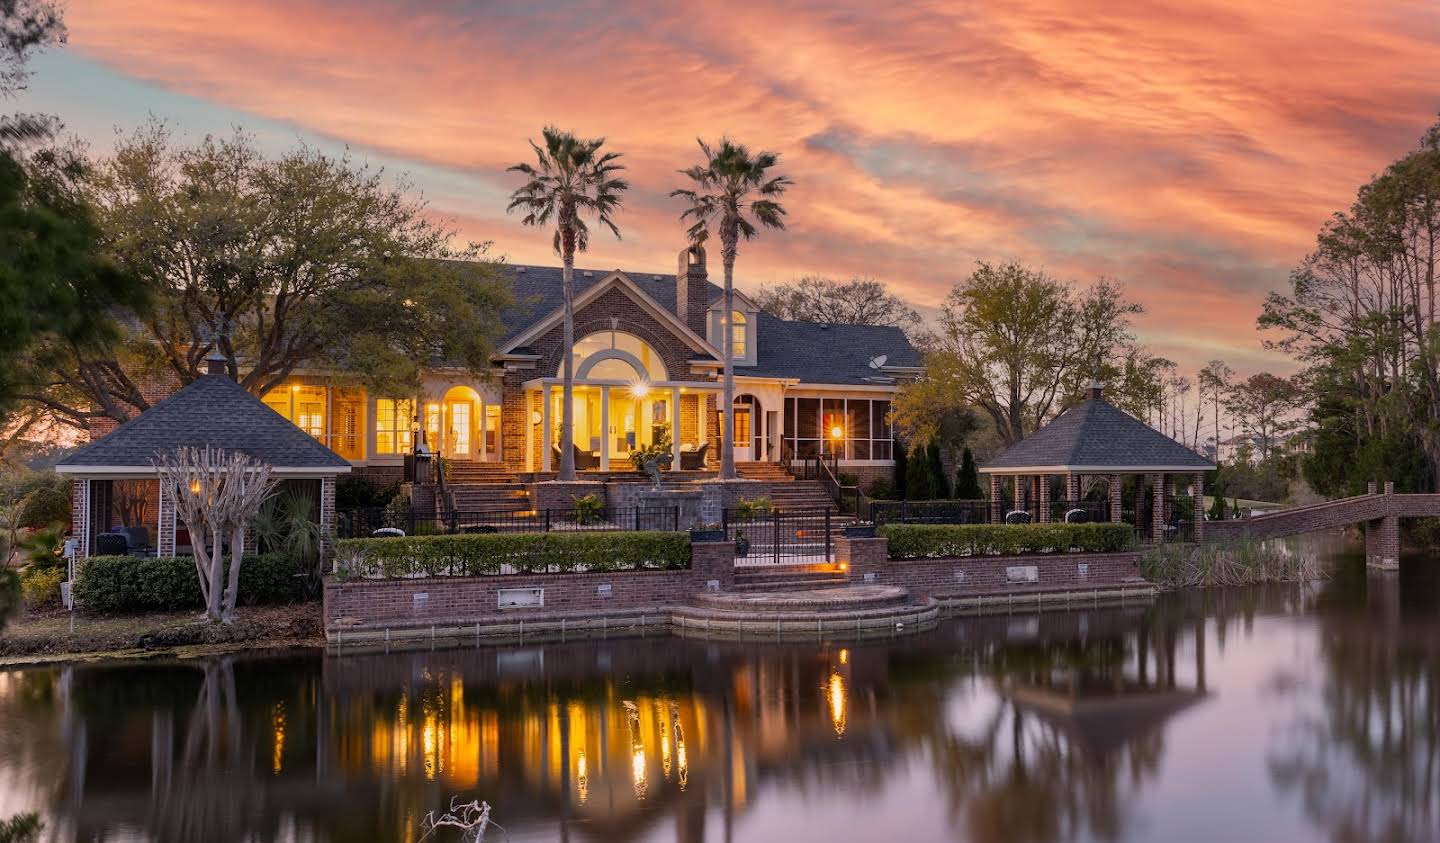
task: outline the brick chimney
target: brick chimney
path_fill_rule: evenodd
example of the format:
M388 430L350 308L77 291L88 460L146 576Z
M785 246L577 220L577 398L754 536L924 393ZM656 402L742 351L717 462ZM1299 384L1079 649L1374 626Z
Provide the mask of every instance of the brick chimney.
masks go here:
M676 312L678 317L693 331L703 338L707 336L707 320L709 292L705 250L702 246L691 245L679 253L676 281Z

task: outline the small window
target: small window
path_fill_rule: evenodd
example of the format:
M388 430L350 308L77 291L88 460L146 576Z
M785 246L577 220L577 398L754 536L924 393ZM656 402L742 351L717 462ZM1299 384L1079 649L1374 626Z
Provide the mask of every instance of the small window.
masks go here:
M376 453L382 455L391 455L407 453L411 450L412 443L411 420L414 413L413 400L376 399Z
M736 358L744 358L747 354L747 319L744 313L737 311L732 311L730 328L732 355Z

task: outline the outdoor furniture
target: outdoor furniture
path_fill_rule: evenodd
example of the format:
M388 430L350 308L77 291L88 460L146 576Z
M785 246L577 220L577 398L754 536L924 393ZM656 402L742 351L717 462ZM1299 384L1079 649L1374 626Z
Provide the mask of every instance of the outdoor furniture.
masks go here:
M706 442L696 449L691 451L682 450L680 454L681 462L680 468L683 470L703 470L705 467L705 462L710 444Z
M1066 523L1075 523L1079 524L1088 523L1089 519L1089 514L1083 509L1076 508L1068 510L1065 514L1064 519Z
M151 554L152 550L148 528L141 526L126 526L114 531L124 535L127 541L127 553L131 555L143 556Z
M1015 510L1005 514L1005 524L1028 524L1032 522L1032 517L1028 511L1020 510Z
M576 470L589 470L598 468L600 461L599 456L583 450L577 446L572 444ZM562 451L558 445L552 445L553 467L558 470L562 457Z
M116 532L107 532L95 535L95 550L94 555L101 556L121 556L128 555L128 539L126 535Z
M463 534L493 534L498 533L498 528L493 525L469 525L461 528L459 532Z
M406 534L404 530L392 527L381 527L371 532L370 536L374 538L393 537L404 537Z

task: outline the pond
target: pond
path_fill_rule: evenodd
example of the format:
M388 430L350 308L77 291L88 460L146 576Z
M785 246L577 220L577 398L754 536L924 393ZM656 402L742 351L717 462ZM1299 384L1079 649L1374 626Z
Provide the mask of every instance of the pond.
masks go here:
M1408 560L1400 575L1368 573L1355 555L1338 563L1334 578L1318 584L1165 595L1153 606L947 620L932 633L880 643L720 644L666 638L330 657L315 653L31 669L0 673L0 817L29 809L42 813L54 841L417 841L425 814L457 799L485 799L511 841L995 841L1440 840L1440 579L1428 560Z

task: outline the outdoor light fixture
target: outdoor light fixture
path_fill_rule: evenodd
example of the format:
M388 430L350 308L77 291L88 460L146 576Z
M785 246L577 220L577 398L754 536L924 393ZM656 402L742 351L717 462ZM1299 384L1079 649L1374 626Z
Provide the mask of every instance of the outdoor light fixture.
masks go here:
M193 480L190 485L190 491L194 494L199 494L201 490L201 484L199 480Z
M629 389L631 395L636 398L643 398L649 393L650 389L649 384L642 381L632 384Z
M843 438L843 428L839 425L834 425L830 431L832 438L838 440Z
M532 425L539 425L542 421L542 415L540 411L536 410L531 410L531 421Z
M299 392L302 387L298 384L294 384L290 387L292 392Z

